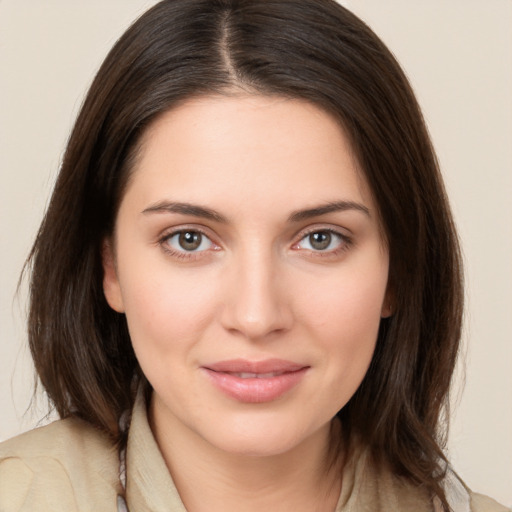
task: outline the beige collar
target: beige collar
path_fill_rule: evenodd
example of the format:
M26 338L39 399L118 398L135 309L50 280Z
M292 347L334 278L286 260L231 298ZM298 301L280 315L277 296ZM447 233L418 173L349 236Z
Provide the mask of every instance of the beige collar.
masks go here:
M141 512L149 511L154 512L187 512L183 504L150 428L147 417L146 406L141 392L139 393L134 406L129 432L126 459L126 469L127 473L126 494L127 505L130 511Z
M143 395L139 393L134 406L128 438L126 454L126 498L128 509L132 512L187 512L176 488L148 423L147 410ZM372 510L372 512L404 511L426 512L432 510L432 505L424 492L408 483L393 476L391 472L383 470L378 471L370 461L367 449L358 449L343 470L342 479L343 484L337 507L335 512L357 512L363 510Z

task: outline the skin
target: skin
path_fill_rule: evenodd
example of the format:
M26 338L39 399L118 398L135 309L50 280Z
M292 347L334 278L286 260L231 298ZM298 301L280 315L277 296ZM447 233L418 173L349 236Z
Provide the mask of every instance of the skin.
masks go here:
M340 490L340 464L329 465L336 413L345 405L361 383L373 355L380 319L391 314L387 306L388 252L381 233L377 209L340 125L328 114L305 101L253 95L235 95L194 98L160 116L145 133L139 159L118 212L114 239L106 241L104 255L104 292L112 309L125 313L137 358L154 391L149 411L151 428L188 511L273 510L334 510ZM307 368L297 384L274 400L251 404L230 397L213 385L204 367L220 361L235 359L259 361L273 358L291 361ZM184 231L203 239L195 250L183 243ZM214 212L213 217L189 208L175 208L175 203L196 205ZM310 210L342 201L345 207L328 212ZM326 247L313 237L322 240L331 238Z

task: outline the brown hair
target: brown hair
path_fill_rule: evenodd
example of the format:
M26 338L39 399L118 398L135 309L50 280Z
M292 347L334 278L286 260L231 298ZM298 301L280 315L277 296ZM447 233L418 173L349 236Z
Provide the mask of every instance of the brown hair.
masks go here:
M133 406L134 390L143 378L133 352L124 316L109 309L102 291L101 242L112 233L116 214L142 133L155 117L192 95L223 93L236 87L254 92L306 99L336 116L350 137L358 161L376 200L390 253L390 283L393 299L393 317L382 320L376 350L369 370L360 388L340 413L348 439L356 435L370 446L375 459L388 463L395 472L428 489L449 509L441 484L444 468L442 414L447 398L459 344L462 309L461 265L457 238L435 156L422 116L406 77L387 48L365 24L333 0L163 0L134 23L111 50L93 82L70 137L53 195L28 261L31 266L29 341L38 376L60 416L78 415L118 439L117 423L123 411Z

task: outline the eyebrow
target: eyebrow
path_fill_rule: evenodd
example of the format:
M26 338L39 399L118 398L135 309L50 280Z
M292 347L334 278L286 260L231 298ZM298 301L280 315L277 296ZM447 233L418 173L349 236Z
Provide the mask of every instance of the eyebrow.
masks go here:
M161 201L143 210L142 214L159 213L175 213L192 216L222 223L227 223L227 218L214 210L204 207L188 203L177 202Z
M218 212L209 208L189 203L165 201L162 201L150 206L142 211L143 214L160 213L175 213L197 217L221 223L227 223L228 219ZM288 222L294 223L335 212L339 212L353 210L360 212L370 217L370 212L367 207L359 203L351 201L334 201L326 204L306 209L298 210L291 213L288 218Z
M297 222L328 214L328 213L354 210L362 213L369 217L371 217L369 209L362 204L351 201L334 201L323 205L302 210L298 210L291 213L288 219L289 222Z

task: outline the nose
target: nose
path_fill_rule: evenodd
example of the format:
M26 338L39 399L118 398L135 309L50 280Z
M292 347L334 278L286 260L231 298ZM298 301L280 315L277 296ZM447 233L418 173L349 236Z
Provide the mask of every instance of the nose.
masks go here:
M291 299L283 282L284 276L280 273L279 266L272 254L263 251L253 250L240 257L236 261L232 261L230 277L225 284L226 299L222 316L222 323L224 328L232 333L239 335L251 340L261 340L275 334L284 332L290 329L293 319Z

